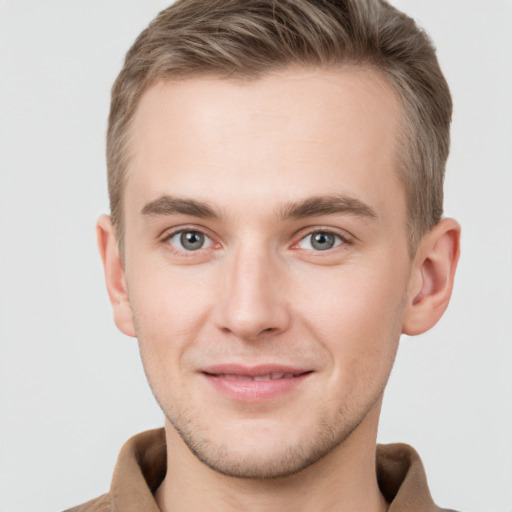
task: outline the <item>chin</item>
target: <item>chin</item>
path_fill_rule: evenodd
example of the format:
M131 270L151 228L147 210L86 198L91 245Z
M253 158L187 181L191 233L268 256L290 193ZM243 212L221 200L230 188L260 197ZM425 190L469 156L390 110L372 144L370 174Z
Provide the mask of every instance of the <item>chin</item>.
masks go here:
M305 424L301 432L297 432L297 424L292 428L286 428L282 425L264 426L259 422L251 426L240 424L231 431L224 431L221 439L204 429L191 431L174 420L168 419L190 451L209 468L221 474L231 477L253 479L273 479L291 476L300 472L328 454L343 442L358 425L360 421L346 423L339 421L336 429L325 429L325 423L321 422L322 427ZM294 431L294 437L290 438L291 431Z
M318 447L313 450L309 449L303 449L299 446L291 445L277 450L267 448L240 450L240 446L236 451L225 445L210 446L206 445L196 446L188 446L199 460L211 469L226 476L251 479L271 479L287 477L298 473L317 461L330 451L330 447Z

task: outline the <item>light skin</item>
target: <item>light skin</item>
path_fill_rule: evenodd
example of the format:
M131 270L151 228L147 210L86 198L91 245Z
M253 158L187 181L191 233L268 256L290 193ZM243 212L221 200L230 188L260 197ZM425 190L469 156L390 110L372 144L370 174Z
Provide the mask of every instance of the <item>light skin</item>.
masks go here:
M206 77L156 84L143 94L132 127L132 146L123 206L125 227L124 261L120 257L110 219L106 215L98 221L98 238L116 323L122 332L138 338L145 371L154 394L167 417L168 472L155 497L162 511L383 511L388 507L378 488L375 472L375 446L382 395L393 363L401 333L418 334L434 326L448 305L459 251L459 226L453 219L442 219L421 241L413 258L409 252L404 189L398 177L397 143L400 126L400 105L394 93L378 73L351 67L332 70L289 68L246 82Z

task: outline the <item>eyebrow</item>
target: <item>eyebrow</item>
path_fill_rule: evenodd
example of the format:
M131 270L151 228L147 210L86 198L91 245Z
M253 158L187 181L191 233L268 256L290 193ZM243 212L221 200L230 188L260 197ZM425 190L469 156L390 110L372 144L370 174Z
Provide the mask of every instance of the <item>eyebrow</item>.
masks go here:
M316 216L338 214L347 214L360 217L373 218L378 218L377 212L370 206L355 197L334 194L336 195L319 196L308 198L302 201L290 203L284 206L280 213L280 217L284 220L289 219L299 219L307 217Z
M344 195L328 195L311 197L301 201L288 203L281 208L278 217L283 220L294 219L325 215L340 214L345 214L369 218L379 217L374 209L357 198ZM205 202L187 198L165 195L146 204L141 211L142 217L151 217L166 216L178 214L194 216L200 218L218 218L219 216L213 208Z
M146 204L141 211L141 215L145 217L166 216L176 214L188 215L203 218L215 218L219 216L216 213L207 203L187 198L183 198L165 195L157 199Z

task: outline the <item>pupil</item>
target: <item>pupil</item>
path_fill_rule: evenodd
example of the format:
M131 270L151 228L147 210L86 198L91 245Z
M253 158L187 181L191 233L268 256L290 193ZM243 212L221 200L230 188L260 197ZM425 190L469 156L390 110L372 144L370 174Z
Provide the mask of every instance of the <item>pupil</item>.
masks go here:
M196 250L201 248L204 242L204 235L200 233L196 232L184 232L181 236L181 243L184 248L190 250Z
M326 233L315 233L312 237L312 245L315 249L322 250L326 250L332 248L334 244L334 236L330 234Z

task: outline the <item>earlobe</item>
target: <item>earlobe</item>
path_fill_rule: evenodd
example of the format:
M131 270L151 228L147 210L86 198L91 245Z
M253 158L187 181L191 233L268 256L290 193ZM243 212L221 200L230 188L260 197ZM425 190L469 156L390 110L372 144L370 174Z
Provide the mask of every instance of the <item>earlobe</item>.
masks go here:
M434 326L439 320L447 308L451 296L456 268L460 252L460 226L455 220L446 218L438 222L423 238L419 245L413 264L408 300L402 328L403 334L414 335L421 334Z
M110 216L103 215L98 219L96 227L98 247L104 268L106 286L113 310L114 320L120 331L129 336L135 337L135 329L129 300L126 285L126 280L124 266L118 250L116 239Z

